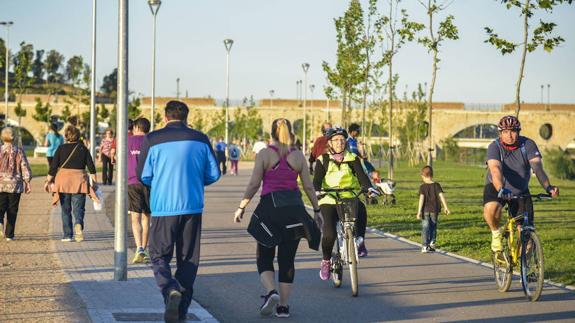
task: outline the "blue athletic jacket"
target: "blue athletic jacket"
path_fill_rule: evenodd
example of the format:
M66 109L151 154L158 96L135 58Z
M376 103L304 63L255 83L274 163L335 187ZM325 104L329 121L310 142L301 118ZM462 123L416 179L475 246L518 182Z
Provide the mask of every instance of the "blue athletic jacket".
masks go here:
M182 122L170 122L162 129L149 133L143 141L137 168L137 176L143 184L151 187L150 194L150 208L153 216L171 216L202 213L204 205L204 187L217 181L220 177L220 173L215 156L207 136L201 132L189 128Z

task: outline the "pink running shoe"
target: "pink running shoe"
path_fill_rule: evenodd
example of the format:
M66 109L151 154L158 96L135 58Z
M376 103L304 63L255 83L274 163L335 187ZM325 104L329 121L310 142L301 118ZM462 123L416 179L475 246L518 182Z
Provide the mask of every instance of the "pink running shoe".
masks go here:
M331 266L330 260L322 260L321 263L321 267L319 275L322 280L328 280L330 277L330 264Z

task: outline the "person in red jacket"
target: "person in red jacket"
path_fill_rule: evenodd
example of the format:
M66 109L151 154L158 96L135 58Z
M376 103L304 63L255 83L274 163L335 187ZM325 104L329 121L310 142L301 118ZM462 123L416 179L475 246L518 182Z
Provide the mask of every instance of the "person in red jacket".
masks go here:
M313 164L318 157L326 153L328 146L328 141L325 135L328 129L332 129L332 124L328 122L323 124L321 129L322 135L315 139L309 159L310 174L313 174Z

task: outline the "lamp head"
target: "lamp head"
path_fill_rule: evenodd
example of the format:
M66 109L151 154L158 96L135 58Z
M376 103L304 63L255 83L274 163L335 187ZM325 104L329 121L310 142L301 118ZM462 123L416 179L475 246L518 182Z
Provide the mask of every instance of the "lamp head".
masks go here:
M148 3L151 11L154 16L156 15L159 10L160 7L162 2L160 1L162 0L148 0Z
M231 50L232 46L234 41L231 39L225 39L224 42L225 47L228 52Z

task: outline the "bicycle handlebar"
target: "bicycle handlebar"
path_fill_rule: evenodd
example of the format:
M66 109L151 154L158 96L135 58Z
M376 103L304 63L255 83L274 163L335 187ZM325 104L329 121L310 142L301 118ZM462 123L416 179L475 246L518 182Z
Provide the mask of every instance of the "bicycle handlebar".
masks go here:
M532 195L534 194L527 194L515 196L512 196L511 199L521 199L529 197L534 198L538 200L548 200L552 199L552 196L550 194L544 193L539 193L539 194Z

